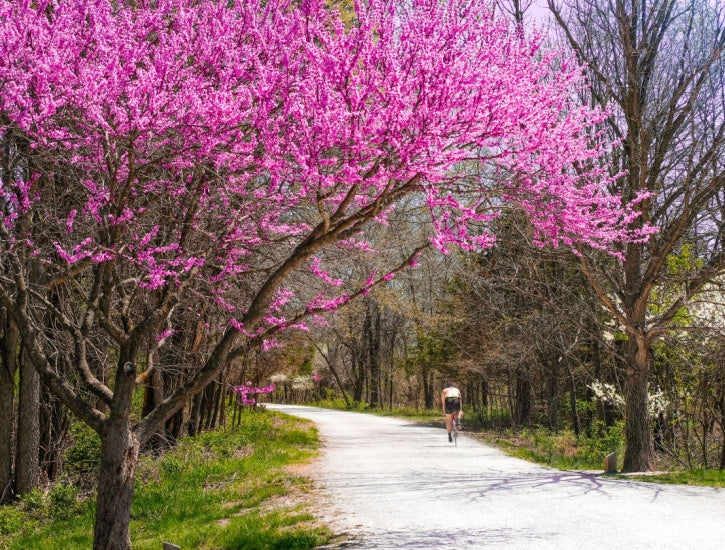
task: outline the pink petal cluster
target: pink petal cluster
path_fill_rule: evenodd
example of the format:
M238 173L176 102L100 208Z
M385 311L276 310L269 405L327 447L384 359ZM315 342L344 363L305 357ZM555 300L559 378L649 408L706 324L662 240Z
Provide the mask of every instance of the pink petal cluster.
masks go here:
M238 395L242 403L243 404L252 406L256 404L257 400L253 397L249 397L250 395L267 394L275 390L275 384L260 388L252 386L251 382L248 382L244 385L234 387L233 391Z
M337 227L341 231L327 244L371 250L364 236L365 223L384 223L398 200L415 194L427 204L435 231L433 243L444 252L452 245L474 250L492 246L495 238L482 228L506 206L526 210L541 242L610 249L617 242L647 238L652 228L632 229L635 212L607 190L613 181L601 159L610 147L596 131L607 115L576 103L577 92L583 85L581 69L569 55L544 49L542 37L526 38L495 17L488 0L371 0L355 3L356 21L349 26L324 0L163 0L132 2L100 0L19 0L0 4L0 140L23 136L31 154L72 168L74 201L52 203L43 199L53 177L52 170L0 179L1 253L27 244L46 261L60 264L117 262L149 291L191 280L228 312L244 309L225 297L235 282L275 256L269 252L285 243L293 255ZM57 240L46 246L29 234L17 235L17 218L35 209L50 214L43 227L54 223ZM330 275L311 251L302 261L334 294L343 281ZM334 309L348 301L348 295L322 294L305 307L308 312ZM282 292L270 299L268 322L278 327L292 295Z

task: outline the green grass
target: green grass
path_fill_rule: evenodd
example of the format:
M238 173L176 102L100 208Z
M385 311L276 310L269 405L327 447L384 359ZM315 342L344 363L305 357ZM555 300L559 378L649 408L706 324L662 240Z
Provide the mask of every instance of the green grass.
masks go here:
M681 471L652 474L635 474L617 475L617 477L625 477L628 479L633 479L648 482L674 484L695 485L725 488L725 470L687 470Z
M576 436L571 430L564 430L555 433L545 428L510 430L499 432L480 432L479 438L498 447L510 455L540 464L564 470L603 470L604 457L611 452L617 452L621 460L623 446L622 425L603 429L602 434L594 437Z
M304 421L266 411L244 414L241 428L213 432L182 440L176 449L159 459L144 456L138 467L131 516L131 537L134 549L160 549L164 540L185 548L204 549L235 549L314 548L333 540L330 531L318 525L303 503L310 480L289 472L287 466L303 462L315 455L319 442L316 430ZM91 548L94 512L93 498L82 499L66 486L47 493L36 492L17 505L0 507L0 549L84 549Z

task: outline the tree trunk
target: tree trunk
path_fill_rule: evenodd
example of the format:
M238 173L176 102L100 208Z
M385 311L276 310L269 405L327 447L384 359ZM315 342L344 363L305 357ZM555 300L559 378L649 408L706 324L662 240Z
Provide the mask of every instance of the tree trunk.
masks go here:
M38 487L40 479L39 450L40 433L39 416L39 406L40 386L39 375L27 357L25 353L21 353L18 413L17 446L15 466L15 482L16 494L21 496Z
M373 304L368 310L365 323L365 332L367 339L366 345L367 351L367 361L369 369L370 397L369 403L371 408L376 408L381 405L380 384L380 315L376 308Z
M649 369L648 342L642 337L636 338L630 335L627 345L627 372L625 384L625 437L626 445L623 468L624 472L650 471L653 467L654 461L654 454L650 427L648 405L648 379Z
M720 427L723 434L723 438L721 446L720 462L719 467L720 470L725 470L725 395L722 393L718 401L720 412Z
M353 357L353 370L356 374L355 379L353 398L354 402L361 402L362 400L365 383L365 372L364 362L358 357Z
M157 405L163 401L165 392L164 390L163 378L159 370L154 370L150 377L146 379L143 387L144 391L144 397L142 409L142 417L144 417L152 411ZM166 434L167 426L163 425L156 434L149 439L144 445L144 449L150 449L157 451L168 447L168 438Z
M202 403L202 393L197 393L194 397L192 401L191 411L187 429L189 436L194 436L198 433L199 427L199 422L200 414Z
M515 400L516 418L518 424L529 424L531 419L532 404L531 395L531 383L527 372L524 372L523 369L517 369L516 374L516 383Z
M576 436L579 436L581 432L581 423L579 417L576 396L576 384L574 375L567 358L567 371L569 375L570 389L570 404L573 428Z
M329 369L333 376L345 402L347 408L350 408L351 405L341 380L336 370L333 365L333 361L329 360L327 356L323 354L323 358L324 357Z
M434 404L434 389L433 384L434 378L433 374L429 368L424 367L423 372L423 380L424 402L424 409L432 409Z
M9 501L13 493L12 489L13 475L12 467L13 443L13 426L15 418L14 402L15 384L15 376L17 368L17 353L19 342L19 334L17 328L8 315L0 315L1 326L0 349L0 504Z
M551 430L558 431L559 401L559 361L554 357L549 357L548 364L549 368L549 372L547 388L548 412L549 426Z
M98 487L97 506L94 533L94 550L126 550L131 548L130 531L130 512L133 493L135 469L138 461L140 449L139 441L124 421L110 421L104 425L101 435L101 463Z
M62 459L67 441L67 435L70 424L70 417L67 409L59 399L45 386L41 384L40 411L40 432L39 446L40 450L39 461L41 474L49 481L55 480L62 471Z

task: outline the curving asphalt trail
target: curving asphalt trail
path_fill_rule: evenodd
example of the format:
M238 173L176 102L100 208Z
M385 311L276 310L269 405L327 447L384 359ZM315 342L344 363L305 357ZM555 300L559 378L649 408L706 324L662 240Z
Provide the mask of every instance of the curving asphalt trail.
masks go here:
M603 478L595 474L554 470L513 458L493 448L466 437L459 437L458 448L448 443L444 430L419 426L403 420L301 406L271 404L266 407L314 421L323 441L323 454L315 461L313 474L327 498L324 509L317 512L336 529L350 535L344 548L562 549L638 550L642 549L725 550L725 490L684 486L671 486Z

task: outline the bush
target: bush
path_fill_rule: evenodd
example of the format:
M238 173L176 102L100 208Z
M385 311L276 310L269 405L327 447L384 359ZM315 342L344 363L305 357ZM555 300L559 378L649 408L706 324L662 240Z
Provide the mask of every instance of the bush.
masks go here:
M591 437L580 436L578 440L578 445L580 448L580 456L589 463L602 466L605 455L616 451L619 455L623 447L624 433L624 423L621 421L612 426L607 428L602 422L597 422L594 432L595 435Z
M16 507L14 506L0 506L0 535L11 535L20 531L20 530L27 522L26 514Z
M52 519L67 519L76 514L80 505L79 496L81 490L77 487L64 482L60 482L49 491L48 496L50 504L49 513Z
M21 510L38 517L46 516L50 505L50 499L47 492L38 489L34 489L22 497L19 506Z
M101 444L99 435L84 423L74 422L70 428L71 444L66 450L64 456L64 473L72 480L74 484L86 490L92 487L95 482L95 475L101 461Z

